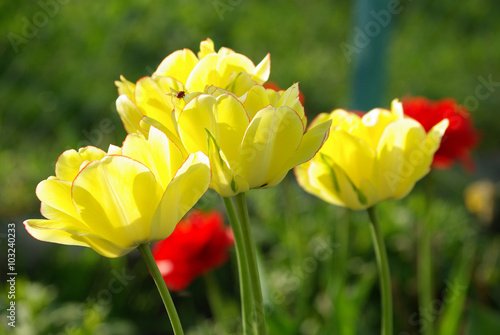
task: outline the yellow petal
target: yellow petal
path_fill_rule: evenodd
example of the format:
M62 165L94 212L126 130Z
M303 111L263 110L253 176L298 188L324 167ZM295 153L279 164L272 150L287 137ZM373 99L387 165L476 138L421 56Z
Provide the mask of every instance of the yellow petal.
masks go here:
M179 133L186 148L190 152L202 151L207 154L208 145L207 130L214 136L218 144L228 159L230 164L237 161L238 154L241 142L249 121L243 106L232 94L223 94L216 98L210 95L203 94L198 96L189 102L179 116Z
M280 99L275 107L283 106L287 106L291 108L300 116L305 128L307 123L306 117L304 113L304 108L299 98L300 93L298 83L296 83L285 91L280 94Z
M303 128L301 119L290 107L266 107L257 113L249 125L243 139L241 149L238 167L236 171L239 174L246 180L251 188L257 188L264 187L278 176L282 175L286 172L283 165L291 158L299 146L303 133Z
M348 172L349 177L356 186L356 187L360 187L362 179L371 180L373 177L373 171L375 160L375 151L370 148L365 142L354 136L340 129L331 131L328 139L323 146L320 152L330 158L334 164L341 166L344 171Z
M356 187L346 172L339 166L332 162L330 158L320 154L318 158L311 161L308 172L312 188L318 190L314 194L328 202L355 210L365 209L372 205L374 192L373 187L364 181L362 184L363 188Z
M221 47L217 53L218 53L218 55L222 56L226 56L230 54L234 54L235 52L235 51L229 48L225 47Z
M49 227L59 227L65 224L64 223L46 220L26 220L24 224L28 233L38 240L55 243L66 245L70 245L90 247L100 254L106 257L119 257L124 255L136 248L125 248L118 246L110 241L105 240L94 236L83 236L71 234L63 229L51 228Z
M216 125L215 129L211 131L217 141L219 146L231 165L237 162L243 137L249 124L249 120L243 105L231 94L220 95L216 100L216 104L213 112L215 117Z
M78 152L73 149L67 150L60 155L56 163L55 170L57 178L62 180L73 181L73 180L79 172L81 167L84 162L89 161L99 160L103 158L106 154L103 150L92 146L88 146L83 148L80 148Z
M127 95L120 95L116 102L116 107L122 121L125 129L128 133L143 132L139 125L140 122L143 117L142 113Z
M317 153L327 140L329 133L331 124L331 120L328 120L320 124L317 124L306 132L302 138L300 145L296 151L286 164L285 169L290 169L311 159Z
M331 118L332 122L332 128L338 128L350 132L358 127L358 125L360 122L361 118L357 115L353 113L340 109L336 109L330 113L329 117ZM323 119L327 116L321 113L316 119L320 118ZM313 120L311 125L315 123L321 120Z
M120 155L122 154L122 150L121 147L115 146L117 145L110 144L108 148L107 156L108 155Z
M331 204L343 206L344 204L339 195L340 190L336 176L331 173L332 169L327 167L320 159L314 159L309 161L296 167L294 170L298 184L307 192L310 193Z
M144 115L154 119L161 123L170 131L174 133L176 132L176 127L174 113L174 107L171 96L170 98L151 77L144 77L137 82L136 89L136 104Z
M178 222L196 203L206 191L210 183L210 166L208 158L205 154L199 152L194 154L190 154L186 161L178 171L174 178L165 191L151 221L151 230L149 238L150 241L156 241L164 239L170 235Z
M219 87L226 88L229 84L230 76L234 73L246 72L247 73L251 72L254 68L253 63L246 57L239 54L233 53L224 56L217 54L209 54L199 61L189 76L186 82L186 88L190 91L203 91L207 85L213 85Z
M355 210L360 210L368 208L372 205L371 200L363 190L361 187L356 186L350 178L350 175L343 169L334 163L333 168L338 179L340 192L339 191L339 196L343 202L343 206ZM363 179L363 186L366 187L370 185Z
M120 81L115 81L115 85L118 87L118 91L119 95L124 95L128 96L131 101L135 101L135 84L129 81L122 75L120 77Z
M233 196L239 193L248 191L249 187L247 182L240 176L233 171L228 163L227 159L223 152L218 145L216 140L212 134L207 130L208 136L208 154L211 164L212 179L209 187L213 189L222 196L225 197ZM238 163L236 161L233 166Z
M89 245L80 240L75 240L72 233L66 231L64 228L68 223L53 220L33 219L24 221L25 228L33 237L39 240L49 242L67 245L86 246Z
M191 50L187 49L183 49L174 52L165 58L160 64L154 74L166 77L170 77L175 79L182 83L185 83L190 73L195 66L198 62L198 58L196 56Z
M270 54L268 53L264 59L256 66L252 74L252 80L256 81L257 83L261 85L267 81L269 77L270 73L270 64L271 60L270 58Z
M378 188L382 195L382 198L398 197L404 190L407 194L411 189L417 180L427 173L433 158L433 154L426 154L423 149L426 142L426 133L422 126L417 122L411 119L404 119L393 122L387 126L381 138L378 149L378 165L379 183Z
M167 137L167 136L155 127L150 127L149 134L147 141L143 135L132 134L128 135L124 142L122 151L125 156L132 158L147 166L160 183L164 190L170 182L177 171L184 162L184 157L180 149L172 142Z
M221 85L221 76L218 72L217 66L219 57L216 53L211 53L204 56L197 64L191 72L186 82L186 89L190 91L204 91L206 85L212 85L220 87L225 87L225 85Z
M76 210L71 198L71 183L65 181L54 179L50 179L41 182L37 188L37 194L42 202L40 213L51 220L25 220L25 227L32 236L40 240L62 244L84 246L91 247L101 254L107 257L117 257L117 253L123 254L131 250L123 250L112 243L107 241L103 241L99 236L82 221Z
M179 115L178 119L179 133L181 139L188 152L194 152L201 151L207 154L208 146L206 129L214 134L217 127L213 110L216 108L216 99L212 95L203 94L196 97L190 101Z
M242 96L250 89L258 83L253 80L249 74L245 72L233 72L228 78L225 82L227 82L225 89L232 93L233 93L237 96Z
M205 57L207 55L213 53L215 53L214 45L213 41L209 38L207 38L207 39L201 42L200 45L200 50L198 53L198 58L201 59Z
M79 220L79 216L73 203L71 197L71 191L72 183L68 181L50 178L39 183L36 189L36 194L40 201L42 202L42 215L49 219L57 219L48 212L49 208L45 208L44 204L67 215L68 216L73 217L77 220Z
M271 105L269 97L266 90L263 86L258 85L254 85L253 87L242 96L241 95L240 101L242 101L246 111L250 120L256 115L258 111L270 105Z
M362 116L360 123L353 127L350 132L353 136L356 136L362 140L367 144L375 151L385 130L391 122L397 121L397 119L394 114L384 109L374 109Z
M130 158L122 156L107 156L100 161L89 163L73 181L72 195L73 201L81 218L97 235L122 247L129 248L148 242L151 218L161 198L162 190L151 171L144 165Z
M145 116L140 123L140 127L145 131L144 136L147 137L151 128L153 127L159 130L166 135L168 139L172 141L183 153L186 153L184 146L181 141L177 132L173 132L168 129L162 124L156 120L152 118Z
M397 99L394 99L391 104L391 110L395 117L395 118L400 120L404 118L404 115L402 103Z
M430 129L427 135L426 142L426 154L434 154L438 150L441 143L442 138L444 135L449 125L449 119L444 119Z
M134 250L137 246L128 247L124 247L117 245L111 241L103 239L98 237L88 236L82 236L74 235L73 239L85 243L95 251L101 255L105 257L111 258L115 258L123 256Z
M228 78L231 74L236 73L244 72L249 74L254 71L255 67L252 61L247 57L241 54L236 53L232 53L225 56L219 57L219 61L217 67L218 71L222 73L222 78Z
M442 138L449 124L448 120L444 119L429 131L425 140L425 144L421 143L409 151L405 156L406 161L415 166L414 174L411 177L416 181L407 185L403 184L396 192L394 196L396 198L403 198L412 190L415 183L426 175L430 171L430 167L434 154L438 149Z
M152 78L155 83L159 86L162 91L168 94L169 93L174 93L176 94L181 91L185 91L185 88L182 82L170 77L161 76L159 75L153 74Z

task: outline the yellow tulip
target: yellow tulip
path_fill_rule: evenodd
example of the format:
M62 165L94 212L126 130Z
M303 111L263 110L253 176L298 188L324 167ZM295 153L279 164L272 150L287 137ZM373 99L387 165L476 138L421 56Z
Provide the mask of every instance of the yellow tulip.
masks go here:
M360 117L354 113L347 112L343 110L335 110L330 114L320 114L312 123L313 125L328 119L332 120L329 138L315 157L311 160L295 168L295 172L298 183L303 189L327 202L357 210L368 208L385 199L398 199L407 195L412 189L415 183L429 172L434 154L439 147L443 135L448 125L447 118L435 126L427 134L422 126L413 119L405 118L401 103L396 100L392 104L392 110L375 109Z
M176 120L178 112L177 103L186 95L197 92L203 92L207 86L211 85L225 89L240 96L249 90L254 84L262 84L268 79L270 72L270 58L269 53L257 66L247 57L227 48L222 48L215 53L213 41L208 39L201 42L200 51L197 56L189 49L178 50L166 57L161 63L151 77L144 77L135 84L127 80L121 75L121 81L115 82L118 87L119 97L116 103L118 112L128 133L139 132L146 133L149 123L141 127L141 121L144 117L155 120L155 126L161 127L174 141L177 127Z
M306 124L303 107L299 101L299 90L297 84L285 91L277 92L265 89L259 85L255 85L251 90L241 97L216 87L210 87L206 93L198 95L188 102L178 116L178 131L182 142L188 152L202 151L209 156L212 170L212 182L210 187L226 198L251 189L276 186L285 176L290 169L312 158L327 138L330 121L319 124L305 132Z
M210 182L210 169L207 155L200 153L196 153L186 156L160 131L151 126L148 139L138 134L130 134L124 142L122 148L111 146L108 153L94 147L83 148L78 151L72 150L65 151L56 163L56 175L41 182L37 185L36 193L41 202L41 213L46 219L31 219L24 222L27 231L34 237L40 240L55 243L90 247L100 254L107 257L119 257L131 251L140 245L164 239L170 235L178 222L206 191Z

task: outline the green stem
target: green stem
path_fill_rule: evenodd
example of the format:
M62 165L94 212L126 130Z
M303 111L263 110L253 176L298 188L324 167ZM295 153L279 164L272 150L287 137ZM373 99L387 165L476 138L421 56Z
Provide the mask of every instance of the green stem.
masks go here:
M254 310L254 306L252 298L252 289L250 283L250 274L249 274L247 257L243 233L236 212L234 204L232 199L228 197L222 197L230 222L235 240L235 244L238 267L240 285L241 305L243 335L249 335L253 334L252 317Z
M151 250L148 244L141 244L138 248L152 276L161 296L170 319L175 335L183 335L184 333L176 309L169 292L164 280L152 255Z
M255 246L250 227L248 211L246 201L245 193L240 193L235 196L238 213L242 230L248 263L248 267L250 275L250 283L252 286L252 290L255 307L255 321L257 324L257 334L262 335L267 334L267 330L264 309L262 291L257 263Z
M390 273L386 250L380 225L375 211L375 207L368 208L368 212L371 222L370 229L376 255L378 269L379 271L381 292L382 300L381 304L382 308L382 326L381 335L392 335L393 331L393 315L392 298Z

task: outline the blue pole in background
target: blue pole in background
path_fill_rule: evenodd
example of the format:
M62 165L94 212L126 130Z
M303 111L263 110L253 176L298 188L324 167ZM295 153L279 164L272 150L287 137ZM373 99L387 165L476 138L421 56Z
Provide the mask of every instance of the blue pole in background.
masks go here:
M356 0L354 10L353 30L351 31L352 37L348 43L341 46L348 62L353 66L353 87L350 108L352 110L368 111L376 107L389 107L389 102L382 100L385 94L387 77L386 73L387 51L387 47L390 40L390 33L396 16L402 11L402 7L399 1L391 0Z

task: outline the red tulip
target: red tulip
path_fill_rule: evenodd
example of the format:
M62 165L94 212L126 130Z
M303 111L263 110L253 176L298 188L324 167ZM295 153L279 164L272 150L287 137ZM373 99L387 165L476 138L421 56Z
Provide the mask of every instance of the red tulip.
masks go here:
M208 272L220 266L228 260L229 256L229 249L234 243L232 232L230 228L224 225L222 214L216 211L204 212L198 210L194 210L184 219L178 223L173 233L166 239L155 244L153 251L153 255L168 288L175 291L182 290L186 288L195 278Z
M423 97L418 97L414 98L406 98L402 99L404 114L420 122L427 132L436 124L447 117L450 123L445 133L440 146L434 157L433 164L433 168L444 169L448 169L457 161L461 163L466 169L470 170L474 167L474 163L471 157L471 151L475 148L479 141L479 137L473 125L471 117L466 108L458 104L454 100L449 98L433 102Z

